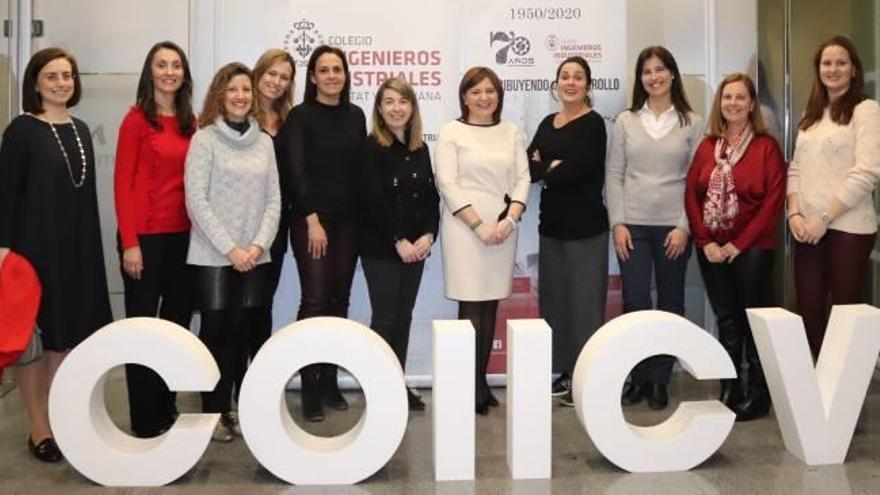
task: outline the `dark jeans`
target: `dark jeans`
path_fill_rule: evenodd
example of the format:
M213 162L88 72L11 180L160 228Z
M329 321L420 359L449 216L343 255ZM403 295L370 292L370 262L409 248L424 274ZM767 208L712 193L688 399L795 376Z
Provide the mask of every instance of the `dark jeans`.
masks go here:
M819 355L832 305L864 303L866 298L865 289L870 266L869 257L875 243L877 234L852 234L829 229L819 243L814 245L795 242L794 272L799 312L803 318L808 340L814 359Z
M571 374L581 351L586 342L604 322L607 294L608 272L608 233L604 232L586 239L564 240L541 236L539 240L539 304L540 314L553 329L553 371Z
M404 371L406 361L412 314L424 268L424 261L412 263L404 263L400 260L362 257L361 261L368 289L372 311L371 328L386 341L395 353Z
M254 327L256 316L264 312L271 295L268 285L271 267L263 263L247 273L236 272L231 266L200 266L194 268L196 289L201 320L199 337L211 353L220 370L220 380L213 391L202 393L203 413L223 413L231 411L231 403L233 382L240 371L246 353L245 346L248 330Z
M747 318L745 308L765 307L772 306L772 271L774 260L774 251L757 249L753 247L740 253L732 263L710 263L702 251L697 250L698 260L710 303L716 315L720 343L727 351L734 364L738 376L742 376L742 365L744 356L749 365L749 388L766 389L762 368Z
M684 316L684 290L687 265L692 249L690 241L683 254L673 261L666 257L664 243L667 235L675 227L665 226L627 225L632 239L633 247L629 254L629 259L625 262L618 257L621 272L624 313L642 310L649 310L654 308L651 291L651 277L653 272L656 283L657 309ZM632 370L631 379L634 384L644 385L648 383L668 383L675 358L667 355L649 357L640 363Z
M143 268L140 281L130 278L120 265L125 293L124 297L126 317L159 317L188 329L193 311L191 270L186 261L189 239L189 232L161 234L138 235L143 262ZM137 437L153 437L171 425L177 412L174 393L170 392L163 379L149 368L134 364L126 364L126 374L132 431ZM121 243L117 237L120 260L122 255Z

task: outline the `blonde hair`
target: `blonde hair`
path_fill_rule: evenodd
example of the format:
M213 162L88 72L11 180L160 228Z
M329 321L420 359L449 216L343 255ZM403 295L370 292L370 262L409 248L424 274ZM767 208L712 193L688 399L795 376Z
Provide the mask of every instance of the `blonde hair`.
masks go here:
M296 66L293 57L289 52L276 48L270 48L260 56L255 65L253 72L254 85L258 85L261 78L269 69L273 64L287 62L291 68L291 76L290 83L285 89L282 96L272 102L271 111L275 112L279 117L279 122L283 123L293 105L293 87L296 70ZM257 120L261 127L266 128L266 115L269 109L263 108L263 103L262 99L258 93L258 89L255 87L255 99L254 104Z
M381 102L386 90L394 90L411 103L412 111L407 127L409 134L408 143L405 143L410 151L415 151L423 146L422 131L422 124L417 99L414 91L408 82L401 78L392 78L385 81L379 88L375 97L372 115L372 124L371 135L381 147L388 147L393 143L394 137L387 127L383 118L380 113Z
M729 84L736 82L740 82L744 84L749 94L753 104L753 108L749 112L748 118L753 130L754 134L766 134L768 130L758 106L757 94L755 85L750 76L744 73L734 73L729 75L721 82L715 95L712 108L710 114L706 135L714 137L723 137L726 129L726 122L720 110L722 94L725 87Z

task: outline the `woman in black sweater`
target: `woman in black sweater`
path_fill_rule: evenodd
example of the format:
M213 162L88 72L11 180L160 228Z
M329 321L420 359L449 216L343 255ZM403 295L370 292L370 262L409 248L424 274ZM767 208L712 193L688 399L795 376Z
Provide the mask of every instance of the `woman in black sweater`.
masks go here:
M308 63L304 102L293 109L281 130L284 144L284 158L290 174L289 186L292 203L291 240L301 285L301 301L297 320L324 315L346 318L352 280L356 264L357 210L356 176L358 151L367 132L363 111L349 101L350 77L345 54L340 49L323 45L315 49ZM337 366L329 364L316 364L301 369L303 414L310 421L323 421L322 402L333 409L344 410L349 406L337 387Z
M562 405L572 406L571 376L577 357L588 339L604 321L608 272L608 218L602 195L605 171L606 131L603 118L592 108L588 94L591 84L591 71L585 59L571 56L557 68L556 91L561 107L560 112L549 115L542 121L528 150L532 181L542 183L539 220L539 299L540 313L553 330L553 369L560 374L553 387L553 395L562 396Z
M439 196L435 188L428 147L422 140L422 128L417 99L410 85L402 79L394 78L386 81L379 88L374 102L372 131L363 146L359 171L359 190L361 198L361 222L358 244L372 308L371 328L382 336L391 346L404 370L412 315L426 259L437 234L439 219ZM417 396L408 391L409 410L423 410L425 406Z

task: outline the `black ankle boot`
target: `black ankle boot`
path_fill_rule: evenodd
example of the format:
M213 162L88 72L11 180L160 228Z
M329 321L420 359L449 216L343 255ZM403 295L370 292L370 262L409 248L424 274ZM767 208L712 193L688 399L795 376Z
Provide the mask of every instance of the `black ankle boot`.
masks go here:
M319 422L325 420L321 403L321 398L318 381L318 372L315 366L313 365L303 369L301 372L301 379L302 383L301 392L301 405L303 415L307 421L314 422Z
M642 386L638 384L629 383L625 385L621 400L622 404L628 406L635 405L641 402L645 391Z
M740 422L749 421L767 416L770 410L771 402L770 396L767 390L750 390L750 394L733 409L736 414L736 421Z
M741 382L739 378L734 379L725 379L721 380L721 392L718 400L730 409L734 409L744 398L742 391Z
M323 402L323 404L332 409L340 411L347 410L349 406L346 400L341 393L338 387L338 382L337 377L338 367L334 365L325 365L322 371L320 379L320 385Z
M664 410L668 405L668 393L666 384L660 383L652 383L649 388L648 403L649 408L653 410Z

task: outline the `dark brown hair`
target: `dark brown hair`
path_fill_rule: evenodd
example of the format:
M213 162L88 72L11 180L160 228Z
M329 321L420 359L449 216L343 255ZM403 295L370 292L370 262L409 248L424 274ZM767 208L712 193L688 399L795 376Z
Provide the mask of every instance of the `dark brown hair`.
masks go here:
M650 58L655 57L659 59L664 66L673 76L670 91L671 101L678 114L680 127L690 124L690 114L692 109L684 91L682 78L676 62L670 51L662 46L648 46L639 53L636 63L631 105L629 111L635 113L641 110L649 96L641 80L641 76L644 65Z
M814 65L815 77L808 102L803 116L798 126L801 130L807 129L822 118L825 109L829 107L831 120L839 125L846 125L850 123L855 107L866 98L863 66L853 42L846 36L838 35L831 38L820 45L814 56ZM848 90L833 103L829 102L827 90L822 83L819 75L822 55L823 50L832 46L839 46L847 51L855 73L852 78Z
M341 59L342 64L345 75L345 81L340 96L340 104L345 105L350 104L350 88L351 80L350 73L345 53L339 48L326 45L321 45L315 49L310 57L307 67L306 84L304 92L304 101L309 103L317 101L317 88L315 83L311 80L311 76L314 75L318 59L325 54L333 54L337 56Z
M226 89L232 79L239 75L246 75L249 79L253 89L253 77L251 71L243 64L237 62L233 62L225 65L219 69L215 75L207 92L204 103L202 112L199 117L199 128L203 128L214 123L219 116L225 116L225 107L224 105ZM250 117L255 114L255 108L252 103L249 113Z
M732 73L722 80L715 95L712 108L710 114L706 134L715 137L723 137L726 130L726 122L720 110L722 95L724 89L728 84L739 82L744 84L749 94L753 107L749 112L748 116L754 135L767 134L767 127L758 106L757 93L754 83L750 77L744 73Z
M495 89L498 96L498 104L496 109L492 116L493 122L499 122L503 107L504 95L503 86L500 79L494 71L486 67L479 66L470 68L466 71L460 83L459 90L459 98L461 114L460 119L467 122L469 113L468 108L465 103L466 99L466 93L487 78Z
M293 85L296 72L296 66L293 57L289 52L276 48L271 48L262 54L256 63L253 72L253 76L255 88L255 98L254 103L256 110L256 117L261 127L265 128L265 123L267 109L263 108L262 99L256 87L263 76L275 63L288 63L291 68L291 77L290 82L280 97L272 102L272 109L279 117L279 122L283 123L292 107L293 101Z
M30 59L25 70L22 89L22 107L25 112L37 114L43 113L42 98L37 91L37 82L40 71L49 63L57 59L62 58L70 62L74 85L73 93L66 103L67 108L73 107L80 101L82 90L79 72L75 58L63 49L55 47L51 47L37 51Z
M553 83L553 89L556 89L563 66L569 63L576 63L584 70L586 79L587 86L586 89L587 93L585 97L585 102L588 106L592 106L592 102L589 95L592 85L591 69L586 59L580 56L571 56L562 61L557 68L556 77Z
M177 119L180 134L187 136L193 134L195 130L195 118L192 106L192 96L193 84L191 72L186 55L178 45L170 41L162 41L155 44L147 53L140 76L137 89L136 103L143 111L151 127L155 129L160 129L161 125L157 117L158 108L155 99L155 91L152 74L152 66L153 58L159 50L164 49L176 52L180 58L183 71L183 80L181 86L176 92L174 98L175 115Z

